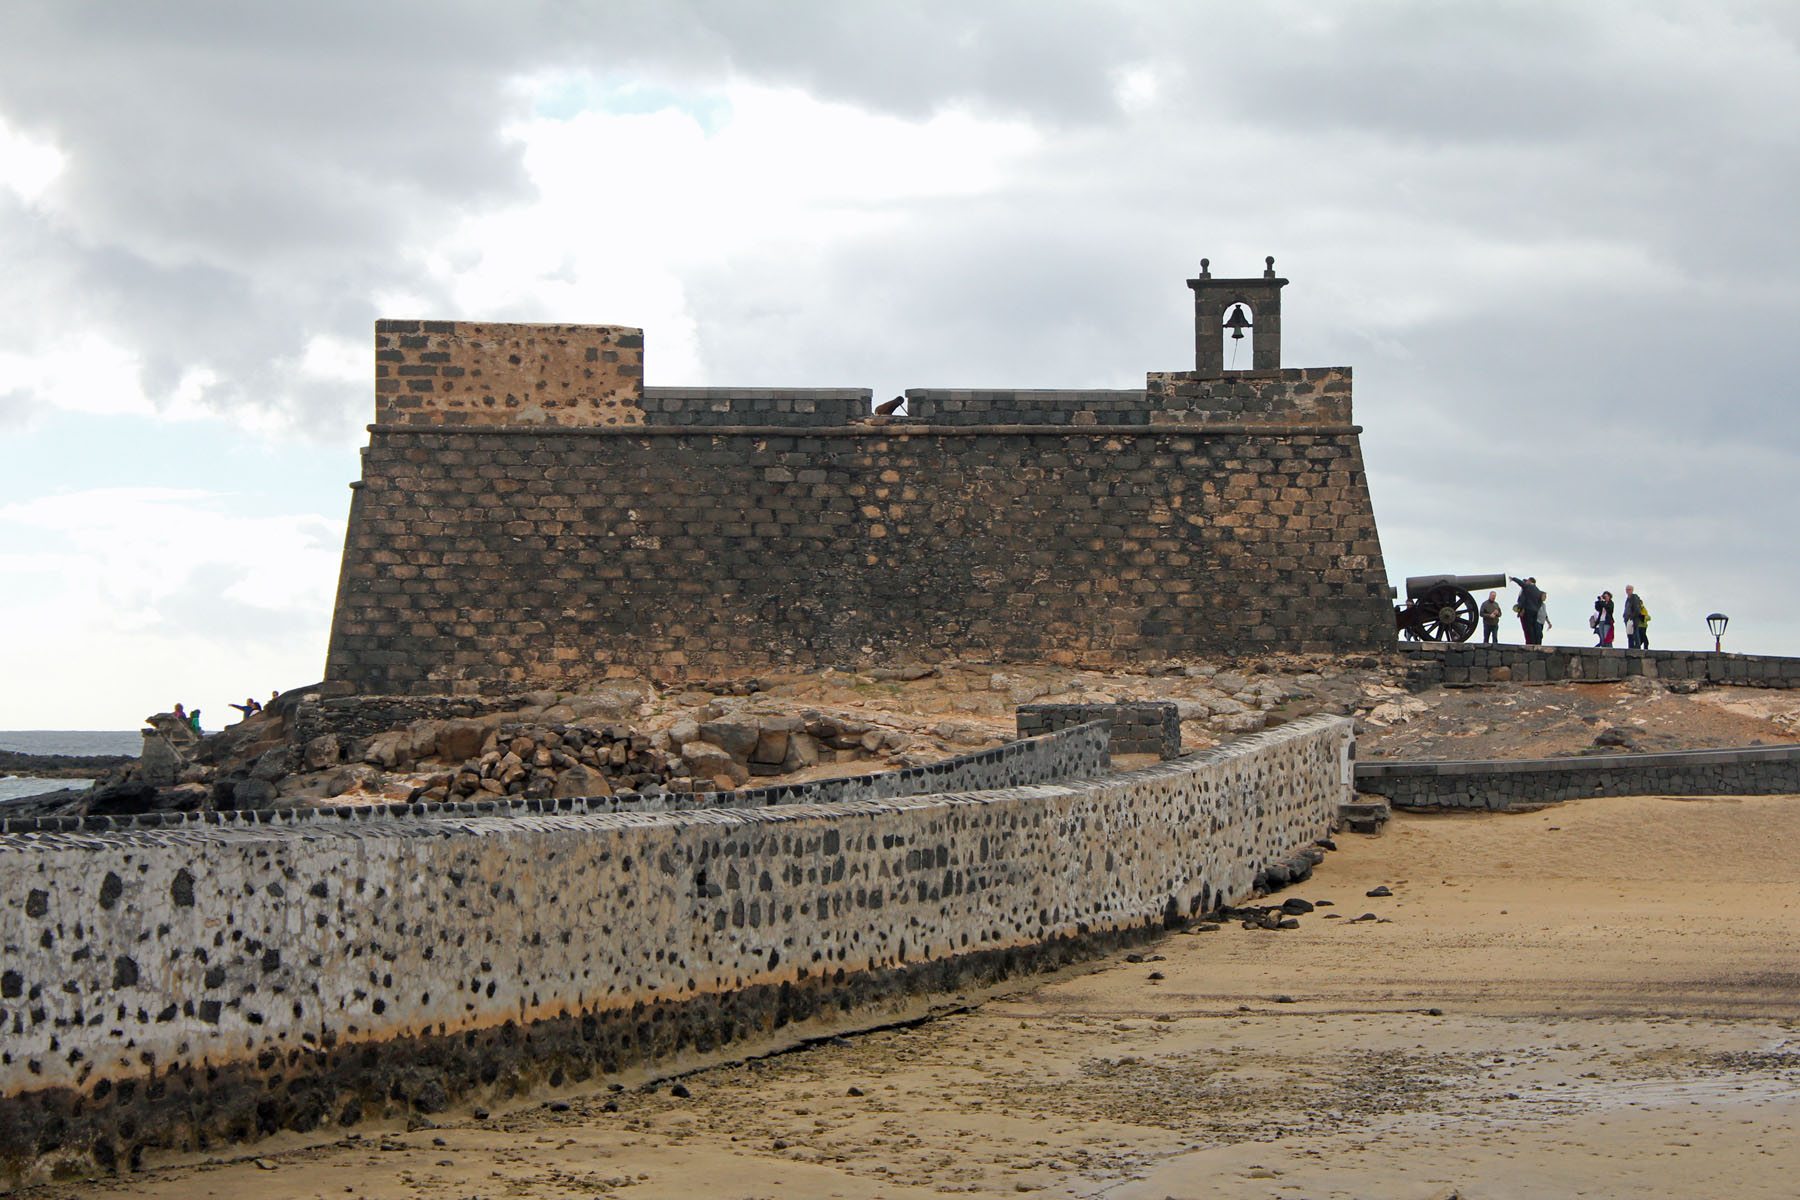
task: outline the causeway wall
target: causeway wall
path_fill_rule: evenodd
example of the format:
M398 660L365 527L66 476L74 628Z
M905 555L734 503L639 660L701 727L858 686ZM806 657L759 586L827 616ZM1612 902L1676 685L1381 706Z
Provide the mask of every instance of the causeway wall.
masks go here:
M1328 832L1351 783L1352 722L1315 716L1187 758L1109 777L984 791L692 812L316 815L297 827L268 821L8 834L0 838L0 1022L0 1135L5 1177L15 1182L61 1169L130 1168L151 1148L191 1149L286 1128L305 1130L584 1079L650 1062L672 1064L812 1018L871 1023L921 991L968 986L1131 940L1248 893L1260 871L1294 861Z
M1394 806L1417 810L1502 811L1533 808L1585 797L1656 795L1800 795L1800 746L1785 745L1710 750L1523 760L1359 762L1354 773L1358 791L1385 796Z

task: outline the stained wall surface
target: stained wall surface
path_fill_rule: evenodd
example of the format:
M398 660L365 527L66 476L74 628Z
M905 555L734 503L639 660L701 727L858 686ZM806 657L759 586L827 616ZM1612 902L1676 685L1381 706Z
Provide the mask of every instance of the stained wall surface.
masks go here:
M56 1160L128 1162L146 1145L182 1146L412 1107L429 1111L486 1088L529 1084L535 1045L564 1069L618 1070L622 1054L664 1055L757 1032L821 988L879 1003L877 981L921 963L941 963L1151 924L1244 896L1260 870L1291 858L1325 835L1351 789L1351 722L1317 716L1195 756L1100 780L887 800L655 814L438 815L309 820L302 830L248 824L0 837L0 1017L6 1032L0 1067L0 1143L15 1149L6 1169L27 1175ZM747 994L769 997L762 1009L731 1006Z
M884 427L792 433L663 429L427 428L375 425L350 519L326 675L363 693L481 692L584 685L624 667L664 680L749 667L936 660L982 650L1007 658L1105 665L1198 652L1377 650L1394 643L1383 561L1354 426L1284 426L1247 433L1165 427Z

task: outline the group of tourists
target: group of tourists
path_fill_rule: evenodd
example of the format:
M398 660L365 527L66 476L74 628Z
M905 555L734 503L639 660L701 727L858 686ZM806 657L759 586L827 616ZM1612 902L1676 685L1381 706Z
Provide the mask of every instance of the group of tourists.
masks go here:
M1623 616L1627 635L1627 649L1649 649L1647 627L1650 617L1647 607L1631 585L1627 585ZM1603 591L1595 600L1593 613L1589 616L1589 626L1597 636L1596 646L1613 646L1615 642L1615 601L1611 591Z
M1513 613L1518 614L1526 645L1542 645L1545 630L1553 628L1547 609L1547 593L1539 588L1534 577L1510 577L1520 590L1518 601L1513 607ZM1626 585L1623 612L1628 649L1649 649L1647 626L1651 619L1647 607L1632 585ZM1611 591L1604 591L1595 599L1593 612L1589 618L1589 627L1597 636L1596 646L1612 647L1615 643L1615 601ZM1478 612L1483 623L1483 643L1498 643L1503 610L1495 591L1490 593Z
M173 705L172 714L182 725L198 736L203 732L200 724L201 713L198 708L188 711L182 703L178 702ZM239 711L247 718L263 711L264 705L253 697L247 697L243 704L232 703L228 706ZM271 692L270 703L278 699L280 694L278 690Z

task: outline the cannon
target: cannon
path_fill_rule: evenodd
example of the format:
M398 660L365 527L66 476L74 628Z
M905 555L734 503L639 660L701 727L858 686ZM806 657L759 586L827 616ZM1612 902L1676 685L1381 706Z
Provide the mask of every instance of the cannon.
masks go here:
M1395 607L1397 630L1424 640L1466 642L1479 626L1479 606L1472 593L1482 589L1497 589L1507 586L1508 576L1501 574L1461 576L1443 574L1406 578L1407 605Z

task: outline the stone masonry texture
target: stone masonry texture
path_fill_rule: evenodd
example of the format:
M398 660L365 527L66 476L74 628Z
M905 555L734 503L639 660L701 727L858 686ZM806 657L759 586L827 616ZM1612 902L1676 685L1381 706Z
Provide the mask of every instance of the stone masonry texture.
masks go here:
M583 426L645 423L642 409L643 335L640 329L617 326L542 325L382 319L375 330L375 380L378 420L394 423L438 425L525 425Z
M1111 755L1155 754L1164 759L1173 759L1181 755L1181 735L1179 706L1171 702L1124 702L1103 704L1029 704L1020 706L1016 712L1016 724L1019 735L1025 738L1083 726L1092 722L1102 723L1109 730Z
M873 427L832 436L805 432L376 427L364 457L364 480L354 494L326 675L361 692L490 692L589 683L620 667L668 679L762 663L793 668L895 658L937 660L976 650L1011 658L1104 664L1186 653L1259 650L1326 651L1383 649L1393 640L1383 561L1354 427L1331 432L1075 431L1027 427Z
M196 1149L224 1140L421 1111L707 1051L809 1016L894 1007L907 992L1001 973L1066 948L1117 942L1247 896L1257 875L1312 850L1351 793L1352 722L1321 715L1196 755L1121 775L987 791L695 812L317 815L297 826L265 821L0 835L0 1019L7 1033L0 1061L0 1167L9 1183L68 1169L129 1168L150 1148Z
M1590 758L1489 761L1362 762L1354 772L1359 791L1382 795L1395 805L1416 810L1504 810L1537 807L1584 797L1651 795L1760 795L1800 793L1800 746L1772 746L1716 750L1595 756Z
M1101 666L1184 653L1374 650L1393 644L1386 577L1352 411L1349 368L1149 373L1144 390L911 389L907 416L871 416L868 389L644 388L642 331L626 327L383 320L376 325L377 418L353 495L325 678L360 693L471 694L585 685L627 671L669 681L722 670L940 660L967 654Z
M1498 667L1513 682L1608 681L1640 676L1670 681L1691 681L1714 685L1777 688L1800 688L1800 658L1720 653L1689 650L1625 650L1616 648L1426 643L1401 642L1397 652L1409 661L1409 674L1418 686L1446 683L1494 683Z

